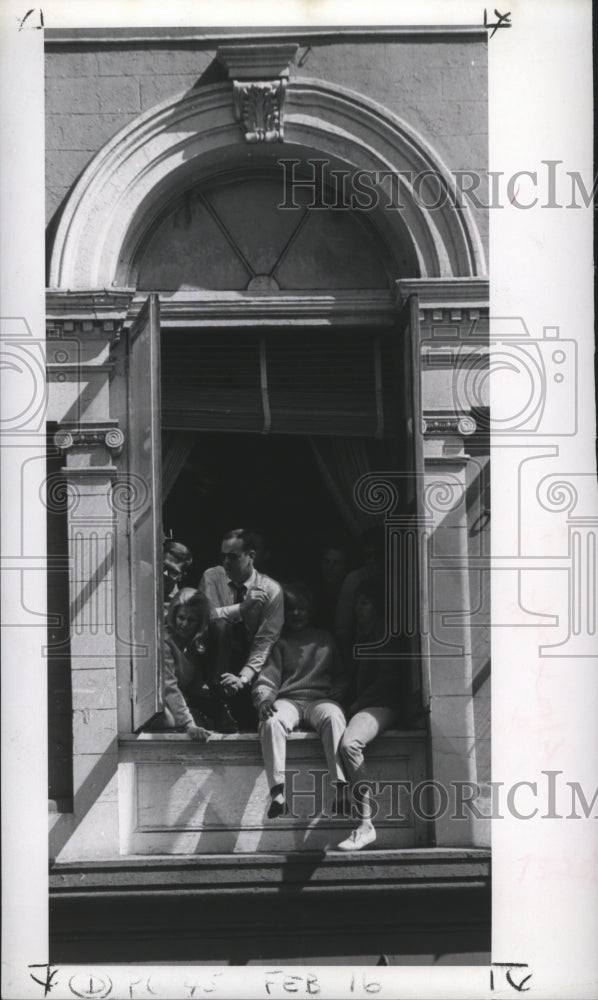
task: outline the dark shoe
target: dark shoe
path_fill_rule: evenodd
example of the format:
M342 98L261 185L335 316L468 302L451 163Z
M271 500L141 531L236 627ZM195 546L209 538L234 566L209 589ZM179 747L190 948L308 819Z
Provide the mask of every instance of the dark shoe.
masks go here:
M284 801L272 800L267 813L268 818L272 819L289 813L288 804Z
M272 801L271 802L267 814L268 818L276 818L289 812L286 801L282 798L278 798L284 796L284 784L276 784L271 788L270 793Z

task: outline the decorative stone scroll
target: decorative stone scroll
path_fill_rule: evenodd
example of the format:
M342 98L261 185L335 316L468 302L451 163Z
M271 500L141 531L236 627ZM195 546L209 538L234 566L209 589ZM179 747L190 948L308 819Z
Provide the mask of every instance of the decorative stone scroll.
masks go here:
M476 420L470 414L438 415L431 414L425 416L422 420L422 432L426 437L437 436L454 435L469 436L475 433L477 426Z
M102 423L89 423L89 424L73 426L63 425L53 436L54 445L64 451L76 448L87 448L99 445L105 446L111 454L116 457L121 454L125 439L122 430L114 424Z

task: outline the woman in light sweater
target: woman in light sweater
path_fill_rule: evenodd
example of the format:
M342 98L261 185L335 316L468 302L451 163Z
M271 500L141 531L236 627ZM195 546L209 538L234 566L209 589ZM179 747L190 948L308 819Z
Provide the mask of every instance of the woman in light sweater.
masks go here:
M165 705L163 723L167 728L182 727L191 739L205 741L209 735L206 725L213 729L213 721L202 714L213 706L207 686L202 675L202 654L198 651L204 648L201 641L207 630L209 619L209 603L203 594L192 588L183 588L175 596L169 606L164 630L163 653L163 692Z
M339 744L346 725L344 714L339 702L343 688L339 658L334 640L329 632L309 626L313 610L313 596L304 584L296 583L284 587L285 625L280 639L273 648L269 659L253 683L252 697L260 719L259 728L264 762L271 795L268 817L274 818L287 812L284 786L287 736L302 723L315 730L321 737L331 779L344 783L345 779L339 760Z

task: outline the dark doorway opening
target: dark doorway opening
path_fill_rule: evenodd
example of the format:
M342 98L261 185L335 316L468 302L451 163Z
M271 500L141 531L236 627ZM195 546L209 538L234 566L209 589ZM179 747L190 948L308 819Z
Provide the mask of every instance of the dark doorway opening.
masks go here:
M331 544L349 550L353 565L357 540L346 524L318 469L308 438L302 435L214 434L198 433L194 444L164 504L163 519L165 533L186 544L194 554L194 565L188 582L195 585L204 569L218 562L221 538L231 528L246 527L264 536L266 548L260 568L283 582L295 579L314 580L322 548Z

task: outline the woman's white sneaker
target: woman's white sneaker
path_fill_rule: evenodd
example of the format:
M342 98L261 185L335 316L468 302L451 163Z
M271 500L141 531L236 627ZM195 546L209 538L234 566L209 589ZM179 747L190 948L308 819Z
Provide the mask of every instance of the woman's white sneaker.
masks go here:
M345 851L355 851L360 850L372 843L376 840L376 831L372 828L361 828L352 831L348 838L339 844L337 849Z

